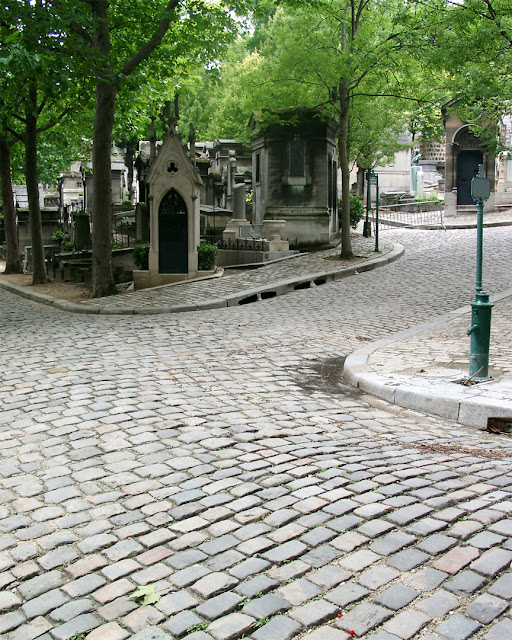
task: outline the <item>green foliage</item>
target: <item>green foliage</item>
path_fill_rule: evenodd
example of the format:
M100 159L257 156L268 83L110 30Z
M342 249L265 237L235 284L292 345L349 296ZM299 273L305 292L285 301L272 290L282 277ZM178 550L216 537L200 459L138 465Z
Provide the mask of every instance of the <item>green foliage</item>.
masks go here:
M271 620L271 617L267 616L258 620L254 623L253 628L257 629L264 626L265 625Z
M74 246L73 242L67 241L69 242L64 242L63 245L64 250L70 251L68 250L73 250Z
M51 239L55 241L60 242L64 239L64 232L61 230L57 230L52 234Z
M134 247L133 252L133 258L136 265L140 270L148 270L149 267L148 263L149 257L149 252L150 246L146 244L144 245L138 245Z
M161 599L161 596L156 593L156 589L155 585L147 585L143 586L138 586L132 594L128 598L138 600L140 605L144 606L156 603Z
M356 229L359 222L364 216L364 207L362 197L355 195L350 195L350 226L354 229Z
M209 623L205 622L203 623L199 623L191 626L187 628L187 634L204 631L208 628L208 624Z
M219 250L217 246L218 245L214 245L206 243L202 243L197 247L198 255L198 266L199 270L211 270L214 268Z

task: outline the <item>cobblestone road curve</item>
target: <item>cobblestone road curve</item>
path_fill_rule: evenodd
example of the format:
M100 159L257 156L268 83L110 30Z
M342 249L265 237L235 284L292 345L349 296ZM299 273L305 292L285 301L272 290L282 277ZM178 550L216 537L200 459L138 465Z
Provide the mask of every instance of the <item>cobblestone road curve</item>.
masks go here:
M460 306L473 299L475 231L385 231L384 238L404 244L407 254L395 264L334 283L241 307L172 316L85 316L61 312L0 291L1 340L0 367L0 639L5 640L122 640L153 624L171 637L192 640L281 640L305 636L310 640L346 640L353 636L371 640L500 640L512 637L509 603L512 598L512 444L507 436L490 435L372 401L339 383L340 361L363 342L377 339ZM512 283L512 229L486 229L484 284L491 293L506 290ZM131 598L138 586L161 597L153 603Z

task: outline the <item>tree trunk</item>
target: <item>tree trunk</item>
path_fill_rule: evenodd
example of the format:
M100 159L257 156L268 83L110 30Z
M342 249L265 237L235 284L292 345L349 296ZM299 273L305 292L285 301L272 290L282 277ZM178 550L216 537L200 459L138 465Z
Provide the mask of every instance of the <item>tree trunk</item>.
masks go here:
M29 221L31 234L32 266L33 277L32 284L44 284L48 280L46 270L39 199L37 163L37 86L35 80L32 80L28 90L28 98L25 116L26 120L25 147L25 158L24 169L29 207Z
M348 151L349 104L349 94L345 81L341 81L339 87L340 124L338 136L338 148L339 158L342 174L342 192L341 215L341 257L347 259L353 258L353 253L351 244L350 211L350 171Z
M94 25L93 48L99 67L94 70L98 79L96 95L97 99L94 128L93 153L93 203L92 220L93 224L92 235L93 263L92 268L93 298L117 293L113 278L112 267L111 228L112 206L111 173L111 144L117 88L121 78L128 76L159 46L170 25L171 15L179 4L179 0L169 0L161 19L151 37L121 68L116 77L111 62L111 51L110 30L108 12L109 0L88 0L92 10Z
M16 213L12 188L11 175L10 150L12 146L7 136L0 134L0 190L2 197L2 211L4 218L4 224L6 247L6 264L4 273L8 274L17 273L22 273L17 233L16 220Z
M111 241L112 237L112 189L111 152L116 92L113 77L104 80L106 69L98 74L102 79L97 80L96 93L96 105L93 140L93 192L92 215L92 297L101 297L117 293L113 278ZM92 4L94 24L94 48L98 53L98 59L108 60L111 50L108 17L108 2L104 0L94 0Z
M93 153L93 192L92 215L92 250L93 254L92 273L92 297L100 297L117 293L113 278L111 241L112 237L112 197L111 144L114 114L116 89L111 83L99 81L97 87L97 98L94 128Z

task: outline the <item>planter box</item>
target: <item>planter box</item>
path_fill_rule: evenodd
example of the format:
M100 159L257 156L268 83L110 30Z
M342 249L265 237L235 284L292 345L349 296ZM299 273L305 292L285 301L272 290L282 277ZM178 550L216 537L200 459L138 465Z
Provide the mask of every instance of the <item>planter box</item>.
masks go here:
M268 240L272 240L276 236L283 237L284 233L286 222L285 220L263 220L263 234L264 238Z

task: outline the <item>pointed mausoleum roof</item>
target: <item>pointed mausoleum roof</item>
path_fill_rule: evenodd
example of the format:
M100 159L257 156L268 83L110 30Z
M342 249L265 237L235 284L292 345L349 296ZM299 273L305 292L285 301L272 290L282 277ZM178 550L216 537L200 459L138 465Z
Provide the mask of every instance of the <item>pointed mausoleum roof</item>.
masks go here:
M150 164L146 176L146 182L151 185L159 178L167 173L171 176L177 176L179 173L181 177L188 178L192 183L202 187L203 184L200 175L196 168L187 148L183 143L181 137L172 125L163 138L162 144L158 149L155 157Z

